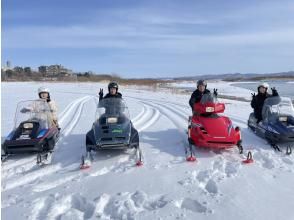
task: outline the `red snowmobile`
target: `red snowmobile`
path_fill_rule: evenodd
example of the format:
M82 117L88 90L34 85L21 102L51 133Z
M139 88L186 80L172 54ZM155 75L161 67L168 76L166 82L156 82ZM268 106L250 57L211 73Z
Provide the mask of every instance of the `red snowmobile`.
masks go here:
M225 104L219 102L214 94L208 93L210 94L204 94L200 102L194 104L193 109L193 116L189 118L188 133L188 139L190 147L192 153L192 144L198 147L202 147L214 149L224 149L231 148L237 146L241 154L243 150L241 138L241 133L239 127L234 128L231 121L228 117L217 114L219 113L223 113L225 109ZM195 160L191 152L190 158L188 155L187 160Z

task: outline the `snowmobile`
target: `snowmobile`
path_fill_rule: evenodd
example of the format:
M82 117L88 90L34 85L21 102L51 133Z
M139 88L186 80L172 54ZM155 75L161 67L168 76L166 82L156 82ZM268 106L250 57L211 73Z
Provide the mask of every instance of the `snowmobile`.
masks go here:
M294 142L294 109L290 98L275 96L271 97L268 97L264 102L262 110L262 116L263 120L257 124L257 120L254 115L254 113L251 113L248 120L248 127L255 133L259 136L267 140L275 150L281 151L278 144L285 144L289 143ZM292 149L288 144L286 153L291 155Z
M190 150L190 155L187 155L187 160L190 161L196 160L192 152L192 145L199 147L214 149L224 149L231 148L237 146L241 154L243 151L241 136L241 133L239 127L234 128L232 123L230 119L225 116L217 114L219 113L223 113L225 109L225 104L218 102L217 97L213 94L209 93L203 95L200 102L194 104L193 109L193 116L189 118L188 127L188 139Z
M131 148L135 148L136 160L136 165L139 166L143 164L142 157L142 153L139 147L139 138L137 130L133 126L132 122L131 122L128 109L123 99L119 98L107 98L103 99L99 102L97 107L95 120L90 131L86 135L86 156L82 156L81 169L89 168L93 159L90 151L98 151L110 149L115 150L120 149L122 150Z
M59 135L59 129L55 126L51 117L51 113L50 108L47 102L42 100L29 100L27 101L22 101L18 103L15 115L14 123L14 127L13 129L6 138L2 146L1 160L4 161L8 156L13 155L17 155L31 153L37 153L37 162L38 164L42 163L50 157L54 149L55 143L57 142Z

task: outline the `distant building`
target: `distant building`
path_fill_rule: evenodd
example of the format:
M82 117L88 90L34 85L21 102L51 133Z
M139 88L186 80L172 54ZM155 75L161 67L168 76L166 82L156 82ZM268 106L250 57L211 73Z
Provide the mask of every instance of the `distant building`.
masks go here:
M1 68L2 71L11 70L12 70L12 66L10 61L6 61L5 66Z
M7 69L11 69L11 62L9 61L7 61L6 64Z
M69 76L73 74L73 71L64 67L65 66L59 65L52 65L48 66L41 66L38 68L40 73L42 73L44 76L49 77L64 76Z
M46 66L39 66L38 69L39 73L43 73L41 74L45 75L47 74L48 67Z

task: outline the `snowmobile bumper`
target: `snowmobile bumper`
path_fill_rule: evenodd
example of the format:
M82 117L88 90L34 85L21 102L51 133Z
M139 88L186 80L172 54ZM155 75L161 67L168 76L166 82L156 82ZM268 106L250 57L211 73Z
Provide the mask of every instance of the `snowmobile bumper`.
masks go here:
M96 145L87 145L87 151L93 150L97 150L112 149L125 149L133 147L133 145L128 142L116 142L118 143L110 142L100 142Z
M196 145L200 147L204 147L218 149L222 149L231 148L237 145L237 143L233 141L223 140L224 141L216 140L198 140L196 144Z
M42 152L43 150L43 141L41 141L38 139L31 139L27 140L6 140L3 145L3 148L6 154L18 154L34 152Z

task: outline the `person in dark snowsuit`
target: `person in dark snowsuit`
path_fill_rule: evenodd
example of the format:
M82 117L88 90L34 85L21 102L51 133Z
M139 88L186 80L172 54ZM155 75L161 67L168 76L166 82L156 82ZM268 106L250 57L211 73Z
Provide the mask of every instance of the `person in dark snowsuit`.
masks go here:
M258 90L258 94L256 96L254 92L252 95L251 107L254 109L254 115L257 120L256 124L257 122L258 124L261 120L262 122L262 110L265 99L272 96L279 96L278 92L277 91L274 87L272 89L271 87L272 93L272 95L267 92L269 85L266 83L261 83L260 85L259 83L257 90Z
M103 89L100 89L99 94L99 102L104 99L109 98L121 98L122 100L122 94L118 92L118 84L115 82L110 82L108 85L108 92L103 98ZM131 124L131 143L136 143L136 146L139 147L139 136L138 132L134 127L132 121Z
M100 89L99 94L99 101L103 100L101 99L110 98L122 98L122 94L118 92L118 84L115 82L110 82L108 85L108 92L103 98L103 89Z
M200 102L203 95L205 94L209 94L210 92L211 91L207 89L207 82L204 80L198 80L197 83L197 89L193 92L189 101L189 104L192 109L192 112L195 113L193 109L194 104ZM214 95L216 96L218 95L217 90L218 89L214 89Z

